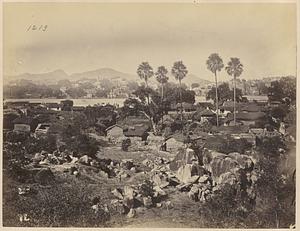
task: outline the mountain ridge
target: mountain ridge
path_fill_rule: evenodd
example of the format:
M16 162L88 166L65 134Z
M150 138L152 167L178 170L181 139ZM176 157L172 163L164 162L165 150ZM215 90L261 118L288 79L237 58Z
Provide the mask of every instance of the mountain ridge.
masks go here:
M15 82L22 79L34 81L38 83L45 84L52 84L56 83L60 80L65 80L76 81L84 79L96 79L100 78L109 79L115 79L119 78L125 81L132 81L141 82L142 80L135 74L131 74L122 72L108 67L103 67L105 68L100 68L92 70L82 72L78 72L70 74L67 74L64 70L60 69L55 70L50 72L40 73L24 73L17 75L4 75L4 81L7 85L8 82ZM199 83L200 85L207 84L211 83L211 81L201 78L193 74L188 74L182 83L190 84L195 83ZM170 76L169 80L175 83L175 79ZM153 83L156 81L153 75L152 81Z

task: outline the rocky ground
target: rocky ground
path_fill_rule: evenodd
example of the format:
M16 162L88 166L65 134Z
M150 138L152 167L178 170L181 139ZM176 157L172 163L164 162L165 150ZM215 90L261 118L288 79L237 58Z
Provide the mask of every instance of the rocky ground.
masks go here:
M204 155L204 165L200 166L194 158L193 150L189 149L175 153L159 151L151 146L131 146L128 151L123 151L116 144L108 147L102 147L95 158L91 158L85 155L80 158L71 156L65 157L63 153L38 153L32 158L33 162L27 166L28 171L32 173L33 181L28 181L23 183L4 181L4 193L6 200L4 204L7 208L17 201L19 204L29 199L28 203L43 199L42 195L54 187L68 187L78 193L84 198L82 204L88 209L91 214L100 214L107 217L103 225L107 227L166 227L170 228L189 227L209 227L209 224L199 212L201 207L205 207L208 200L214 199L215 194L223 190L222 188L225 184L236 185L241 193L248 198L255 198L255 183L259 177L254 170L254 163L249 157L235 153L227 155L220 153L208 151ZM30 224L33 220L38 220L38 214L35 218L29 209L23 208L21 212L15 204L4 216L8 225L19 224L15 226L39 226L37 221ZM74 202L70 201L66 203L66 210ZM80 223L74 226L91 226ZM58 197L63 196L58 193ZM238 227L243 227L243 223Z

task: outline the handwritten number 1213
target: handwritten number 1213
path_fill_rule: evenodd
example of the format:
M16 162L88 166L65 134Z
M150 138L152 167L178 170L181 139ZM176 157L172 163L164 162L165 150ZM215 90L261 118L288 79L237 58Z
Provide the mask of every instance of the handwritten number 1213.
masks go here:
M27 29L27 31L36 31L34 30L39 31L46 31L48 26L46 25L35 25L34 24L30 25Z

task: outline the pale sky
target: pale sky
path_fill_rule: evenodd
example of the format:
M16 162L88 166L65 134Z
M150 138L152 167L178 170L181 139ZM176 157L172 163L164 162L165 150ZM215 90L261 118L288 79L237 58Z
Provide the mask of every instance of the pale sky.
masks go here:
M164 65L170 70L174 61L182 60L187 67L189 72L205 79L212 78L212 74L206 69L206 59L212 53L218 53L226 64L230 57L239 57L244 67L244 71L241 77L245 79L286 75L296 75L296 5L279 3L267 4L208 4L158 3L144 4L132 3L128 4L112 3L5 3L3 8L4 16L4 74L13 75L26 72L33 73L49 72L58 69L63 69L68 74L87 71L105 67L112 68L122 72L135 74L138 65L143 61L148 61L155 70L160 65ZM46 31L26 31L31 24L38 26L45 25L49 26ZM230 79L224 70L220 74L220 80Z

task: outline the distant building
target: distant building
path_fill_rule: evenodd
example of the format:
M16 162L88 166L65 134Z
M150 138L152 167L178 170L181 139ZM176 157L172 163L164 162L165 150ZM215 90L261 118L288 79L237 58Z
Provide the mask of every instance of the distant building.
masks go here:
M104 131L106 131L106 135L108 139L108 140L113 141L120 139L122 137L124 137L123 128L121 126L117 125L114 125L109 127Z
M189 112L196 111L196 106L194 104L183 102L182 104L182 108L184 112ZM176 107L177 111L180 111L181 109L181 103L177 103Z
M172 152L176 152L179 149L184 147L184 143L183 140L179 140L173 137L169 137L166 141L166 151Z
M48 111L49 110L56 110L56 111L60 110L60 105L57 103L46 103L45 105Z
M61 110L64 111L72 111L73 107L73 101L71 100L65 100L61 101Z
M142 141L146 141L149 134L148 131L150 130L148 126L143 124L139 124L137 125L128 127L123 129L124 134L126 137L130 137L137 138L137 139Z
M214 118L215 116L216 118L216 114L212 111L209 109L203 109L205 110L197 111L194 115L194 120L201 122L209 121L209 120Z
M14 127L14 131L17 132L27 132L34 131L36 127L32 118L28 117L22 117L18 118L15 118L17 119L13 120Z
M265 113L263 112L252 112L244 113L246 112L242 112L240 113L236 113L236 121L241 123L244 125L255 125L255 123L265 118ZM225 123L229 124L234 119L234 115L233 114L229 114L225 120Z
M35 135L38 136L44 135L47 134L48 131L51 125L48 123L40 123L35 130Z

